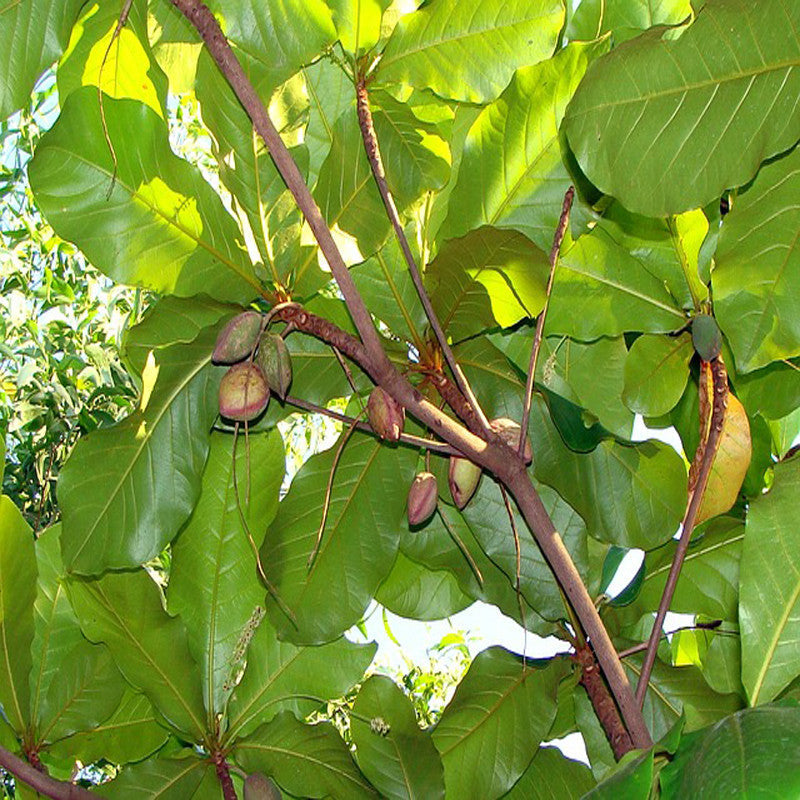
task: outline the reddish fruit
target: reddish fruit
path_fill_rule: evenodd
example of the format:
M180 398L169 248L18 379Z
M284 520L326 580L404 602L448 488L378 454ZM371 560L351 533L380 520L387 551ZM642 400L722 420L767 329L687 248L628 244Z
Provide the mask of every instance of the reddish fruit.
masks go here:
M260 313L253 311L246 311L236 316L228 322L218 335L212 357L213 362L219 364L233 364L249 356L255 348L261 328L262 320Z
M219 411L222 416L235 421L249 421L261 414L267 406L269 399L269 388L265 377L260 367L252 362L243 362L232 366L222 378L219 389Z
M521 427L516 421L503 417L495 419L490 422L490 427L508 446L517 451L519 446ZM526 436L524 452L524 458L526 465L532 461L532 451L530 441Z
M420 472L415 477L409 490L407 501L408 521L410 526L416 526L425 523L433 514L436 508L438 500L438 486L436 477L431 472Z
M274 392L283 400L285 398L292 380L292 367L290 354L284 340L280 335L266 331L261 337L256 362L261 368L265 375L270 389Z
M451 495L455 504L458 509L463 509L472 497L476 489L482 473L481 467L462 457L450 456L448 480Z
M405 418L405 409L386 392L380 387L375 387L370 395L367 406L367 413L371 427L382 438L388 441L398 441L403 430Z

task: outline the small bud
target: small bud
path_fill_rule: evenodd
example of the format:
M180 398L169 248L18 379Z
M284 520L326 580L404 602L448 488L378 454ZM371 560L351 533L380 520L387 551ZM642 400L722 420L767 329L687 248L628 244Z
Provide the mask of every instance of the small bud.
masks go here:
M467 459L456 456L450 456L448 481L451 495L457 508L462 509L466 506L476 490L482 471L480 467Z
M271 780L261 773L256 772L246 776L244 783L244 800L281 800L281 792Z
M425 523L433 514L436 508L438 500L438 484L435 476L429 472L420 472L415 477L409 490L407 501L408 521L410 526L416 526Z
M228 322L218 335L212 357L213 362L219 364L232 364L240 361L250 355L256 345L261 327L261 314L255 311L246 311L236 316Z
M714 318L706 314L700 314L693 318L691 328L694 349L700 356L703 361L710 361L719 355L722 343L721 332Z
M510 447L516 451L518 450L521 430L519 424L513 420L508 418L503 417L495 419L490 422L490 426L495 433ZM524 452L524 458L526 465L532 462L532 450L530 440L526 437Z
M265 332L261 337L256 362L261 368L267 380L270 389L274 392L283 400L285 398L292 380L292 370L291 357L285 342L280 335L269 332Z
M386 392L380 387L375 387L370 395L367 406L367 413L371 427L382 438L393 442L398 441L403 430L405 418L405 409Z
M231 366L220 382L219 393L219 411L223 417L236 421L248 421L253 419L263 412L269 401L269 388L265 377L260 367L252 362L244 362Z

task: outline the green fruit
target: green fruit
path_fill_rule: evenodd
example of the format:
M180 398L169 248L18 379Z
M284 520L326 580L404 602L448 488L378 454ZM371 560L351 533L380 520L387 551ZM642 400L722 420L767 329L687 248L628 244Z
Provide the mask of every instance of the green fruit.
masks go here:
M228 322L218 335L212 356L212 362L219 364L232 364L242 360L251 354L257 342L262 322L261 314L254 311L246 311L236 316Z
M292 380L292 370L291 357L284 340L280 335L265 331L261 338L256 361L264 373L271 391L275 392L282 400L285 398Z
M262 413L267 406L270 393L266 379L260 367L252 362L242 362L231 367L222 378L219 389L219 410L221 415L228 419L236 421L250 421Z
M448 480L451 495L455 504L458 509L463 509L476 491L482 472L482 468L463 457L450 456Z
M711 361L719 355L722 343L721 333L716 321L712 316L705 314L700 314L693 318L691 327L693 344L695 350L703 361Z
M420 472L415 477L408 494L407 503L408 519L409 525L414 526L420 525L427 521L435 512L438 500L438 486L436 477L431 472Z
M280 791L277 787L271 780L261 773L251 773L245 778L244 785L244 800L281 800L282 796Z
M367 406L367 414L372 429L383 439L394 442L398 441L403 430L405 418L405 409L386 392L380 387L375 387L370 395Z

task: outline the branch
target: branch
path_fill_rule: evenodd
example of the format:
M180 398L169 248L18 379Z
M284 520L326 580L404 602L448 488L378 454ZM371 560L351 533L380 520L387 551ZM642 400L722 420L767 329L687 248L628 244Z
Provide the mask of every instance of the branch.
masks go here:
M668 633L662 631L658 639L664 639L668 636L677 633L685 631L715 630L717 634L724 635L726 634L731 635L735 632L719 629L719 627L722 623L722 620L713 620L715 621L704 623L700 622L692 625L681 626L672 630ZM619 658L624 659L647 650L649 642L643 642L628 648L619 652Z
M454 355L429 298L399 218L398 212L387 182L377 138L374 127L365 80L363 76L359 76L356 87L357 99L357 111L361 133L369 163L389 218L398 240L412 279L422 305L439 345L452 372L458 387L473 410L480 424L481 432L489 429L488 421L472 389Z
M723 425L728 393L727 374L723 360L718 356L710 362L705 362L703 366L710 365L713 382L713 397L710 424L707 437L698 447L700 458L700 466L683 521L681 533L650 636L636 692L637 703L642 706L655 660L665 618L670 606L689 544L717 450ZM701 425L708 418L702 411L705 395L705 387L701 387ZM701 370L701 382L705 379Z
M15 778L23 782L41 794L56 800L96 800L100 796L90 792L84 788L74 784L59 781L38 770L32 765L0 746L0 766L13 774Z
M527 377L523 410L521 421L521 434L518 450L519 456L523 455L526 443L536 366L543 336L544 325L554 281L555 270L559 255L562 242L565 234L574 197L574 187L570 186L565 194L558 225L554 237L549 259L550 268L544 305L538 319L535 334L529 365Z

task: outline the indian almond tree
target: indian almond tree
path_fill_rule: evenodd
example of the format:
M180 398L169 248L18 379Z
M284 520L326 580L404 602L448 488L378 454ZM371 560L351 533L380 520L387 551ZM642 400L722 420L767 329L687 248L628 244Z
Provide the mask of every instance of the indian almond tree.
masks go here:
M57 479L61 521L34 533L8 496L0 503L0 764L17 778L17 795L208 798L397 798L734 797L774 790L800 795L800 461L791 446L800 430L800 150L800 5L782 0L581 0L393 0L19 0L0 9L0 117L15 113L53 61L60 109L27 168L35 202L58 238L72 243L107 277L155 297L142 318L132 313L121 354L139 389L135 411L80 438ZM568 653L537 661L496 646L478 654L435 725L423 729L404 690L384 675L364 676L376 649L343 638L374 599L405 618L440 619L481 599L535 632L562 638ZM277 425L297 412L333 415L342 425L336 445L307 459L282 497L286 451ZM173 152L169 130L179 104L192 106L209 138L201 168ZM631 441L635 416L678 431L686 458L661 441ZM88 792L75 782L78 766L118 764L118 776ZM606 591L626 553L645 551L643 564L622 594ZM540 744L580 731L589 767ZM319 720L328 703L350 693L344 728ZM693 621L668 639L662 631L668 609Z

